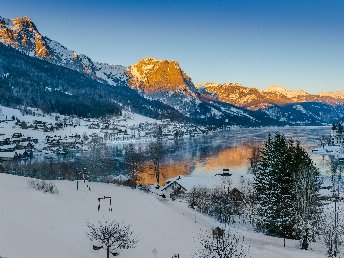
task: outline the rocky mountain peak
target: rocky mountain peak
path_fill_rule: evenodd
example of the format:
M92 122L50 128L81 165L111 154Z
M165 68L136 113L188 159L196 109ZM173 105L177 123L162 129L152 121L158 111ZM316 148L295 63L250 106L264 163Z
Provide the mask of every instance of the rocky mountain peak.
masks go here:
M315 102L321 102L333 105L343 104L344 93L338 92L334 93L328 92L317 94L311 94L303 90L290 90L277 85L270 86L263 91L253 87L249 87L236 83L226 83L222 84L210 83L204 83L204 90L212 95L216 95L220 101L251 109L254 110L264 108L273 105L282 105L290 103Z
M268 87L263 91L268 92L277 93L282 94L290 98L298 97L301 96L310 95L310 94L303 90L292 90L286 89L278 85L272 85Z
M181 91L190 91L194 90L194 86L190 77L188 77L184 71L180 67L179 62L172 60L159 60L153 57L150 57L139 60L136 64L134 64L128 67L127 72L129 78L128 82L131 87L145 93L156 92Z
M29 54L48 59L49 53L47 43L44 38L39 32L34 24L29 17L25 16L17 18L10 19L0 18L0 41L6 44L19 49Z
M28 16L22 16L24 17L20 17L11 19L12 23L18 26L17 27L18 29L23 28L30 28L36 31L37 31L37 29L35 25L32 21ZM13 29L15 29L14 27Z
M103 63L94 62L87 56L68 49L60 43L42 35L38 30L36 26L30 18L26 16L10 19L0 17L0 43L13 47L28 55L38 57L55 64L66 67L70 69L78 71L87 75L99 81L106 82L112 85L126 85L127 76L125 72L125 67L118 65L111 65Z

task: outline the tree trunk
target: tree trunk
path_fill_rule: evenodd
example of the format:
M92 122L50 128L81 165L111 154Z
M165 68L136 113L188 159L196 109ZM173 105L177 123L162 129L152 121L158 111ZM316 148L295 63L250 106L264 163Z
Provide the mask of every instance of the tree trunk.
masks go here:
M111 257L110 256L109 246L107 246L107 258Z
M306 232L303 236L302 242L301 249L306 250L308 250L309 243L308 242L308 232Z

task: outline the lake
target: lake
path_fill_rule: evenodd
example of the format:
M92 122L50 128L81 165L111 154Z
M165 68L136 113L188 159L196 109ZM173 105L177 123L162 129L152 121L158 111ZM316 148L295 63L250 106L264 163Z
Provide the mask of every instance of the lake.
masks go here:
M320 146L320 137L323 135L330 135L331 127L270 127L266 128L237 128L204 136L176 141L164 141L164 146L165 154L161 169L161 182L173 177L180 175L187 175L210 176L222 172L222 168L229 168L232 173L246 173L249 165L250 147L255 144L263 144L268 137L269 133L273 135L277 132L283 133L288 138L300 141L301 145L307 150L322 174L326 174L328 170L329 157L312 153L312 149ZM34 159L22 161L7 162L4 164L7 172L20 175L45 179L65 179L72 180L76 178L76 171L80 171L85 167L89 172L90 180L97 181L110 175L116 175L124 173L122 158L125 144L113 144L109 145L102 145L91 147L89 151L78 153L71 153L52 159ZM150 184L155 182L155 178L153 174L153 166L148 160L147 147L148 143L137 143L136 147L141 149L146 158L143 172L140 178L140 182L144 184Z

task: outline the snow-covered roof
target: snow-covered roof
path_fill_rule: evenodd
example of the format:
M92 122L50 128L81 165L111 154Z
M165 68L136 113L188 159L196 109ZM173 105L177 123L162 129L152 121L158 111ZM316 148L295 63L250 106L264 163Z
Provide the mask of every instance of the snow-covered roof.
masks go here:
M235 187L240 189L240 186L242 179L251 180L253 179L253 175L249 174L234 173L230 176L222 176L218 174L211 177L188 176L179 176L166 180L166 186L165 186L160 190L163 191L168 188L175 182L182 186L188 193L192 188L197 187L203 187L212 188L219 185L223 184L225 180L230 180L230 184L233 188Z
M176 182L188 191L189 191L194 187L198 186L209 187L213 187L214 185L219 183L219 177L205 177L185 176L177 176L177 177L167 180L168 184L161 190L163 191L169 187L174 182Z
M0 159L3 158L14 158L15 153L13 152L0 152Z

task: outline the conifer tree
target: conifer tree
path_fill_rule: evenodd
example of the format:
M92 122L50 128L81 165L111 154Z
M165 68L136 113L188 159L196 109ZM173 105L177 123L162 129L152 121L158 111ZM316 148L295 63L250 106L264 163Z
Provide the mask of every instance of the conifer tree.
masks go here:
M274 137L270 135L260 151L259 159L252 163L255 167L250 169L255 170L255 188L258 205L257 209L259 218L258 217L257 229L271 235L290 238L303 239L303 248L307 250L311 232L313 232L317 219L319 203L317 194L319 189L318 178L318 171L312 162L306 151L297 143L292 140L287 140L282 134L276 133Z

